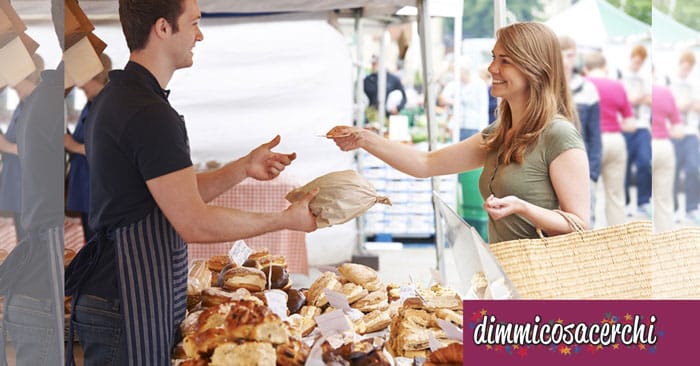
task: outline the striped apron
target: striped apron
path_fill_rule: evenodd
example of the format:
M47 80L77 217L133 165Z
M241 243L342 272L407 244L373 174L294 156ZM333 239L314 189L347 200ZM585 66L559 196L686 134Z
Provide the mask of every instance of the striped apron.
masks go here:
M180 341L179 325L184 320L186 311L187 262L187 245L160 210L156 205L153 213L140 221L116 230L115 237L119 293L121 301L128 355L128 365L170 365L171 352L176 343Z
M66 295L74 295L73 302L77 301L82 281L90 275L105 243L105 238L114 244L114 251L116 258L117 281L126 342L126 364L137 366L165 366L170 365L171 352L176 343L180 341L179 325L184 320L186 311L187 259L187 245L171 225L160 209L156 206L153 212L139 221L119 228L109 235L99 234L79 252L74 261L78 260L83 264L76 264L75 269L71 268L71 272L78 272L66 287ZM72 364L72 342L69 342L67 365ZM86 251L84 258L79 258L82 251Z

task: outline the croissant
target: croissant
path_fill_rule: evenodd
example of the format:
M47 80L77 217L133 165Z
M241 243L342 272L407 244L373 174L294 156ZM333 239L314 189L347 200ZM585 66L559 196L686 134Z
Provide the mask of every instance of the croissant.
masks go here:
M443 365L448 364L457 363L461 365L463 361L463 345L460 343L453 343L447 346L430 353L428 357L429 361L435 364Z

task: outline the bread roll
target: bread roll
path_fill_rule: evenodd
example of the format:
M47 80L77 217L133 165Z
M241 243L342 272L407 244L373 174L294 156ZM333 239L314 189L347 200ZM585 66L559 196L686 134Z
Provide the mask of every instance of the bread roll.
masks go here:
M224 343L216 348L211 358L210 366L228 366L232 365L243 366L276 366L276 353L271 344L262 342L246 342L241 344L231 343Z
M343 263L338 269L342 276L351 282L360 285L364 285L372 282L378 279L378 276L376 271L369 267L364 265L353 263Z
M263 272L254 268L240 267L235 268L231 268L224 273L224 280L223 287L228 290L236 290L240 288L244 288L252 292L259 292L263 290L266 284L265 280L265 276Z
M217 255L210 257L207 261L207 265L209 269L213 271L218 273L219 272L227 265L233 263L228 255Z

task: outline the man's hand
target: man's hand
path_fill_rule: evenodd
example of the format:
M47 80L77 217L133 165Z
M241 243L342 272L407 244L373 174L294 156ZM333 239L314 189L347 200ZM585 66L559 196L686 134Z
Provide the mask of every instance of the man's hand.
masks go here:
M259 180L270 180L276 178L296 157L296 153L287 154L277 153L270 150L280 143L281 139L279 134L269 142L262 144L247 155L247 161L245 169L247 176Z
M302 199L295 202L287 208L284 212L288 219L288 223L286 226L291 230L311 232L317 229L316 218L310 210L309 205L310 201L317 195L321 188L316 188L305 195Z

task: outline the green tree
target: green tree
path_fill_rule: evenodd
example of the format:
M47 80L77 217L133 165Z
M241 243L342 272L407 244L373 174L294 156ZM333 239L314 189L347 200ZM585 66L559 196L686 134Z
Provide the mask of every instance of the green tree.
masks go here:
M696 0L677 0L675 6L671 15L674 19L687 26L693 29L700 31L700 3Z
M633 17L647 24L651 25L652 21L651 16L651 8L652 6L650 0L626 0L624 7L624 12ZM612 3L614 1L609 1Z
M463 0L464 12L462 24L463 28L462 32L463 38L473 38L494 37L494 28L493 24L494 14L493 0ZM533 14L541 13L543 6L541 0L520 0L518 1L507 1L507 8L509 15L514 16L517 21L544 20L542 19L537 19ZM445 34L453 35L454 24L452 20L445 21Z

